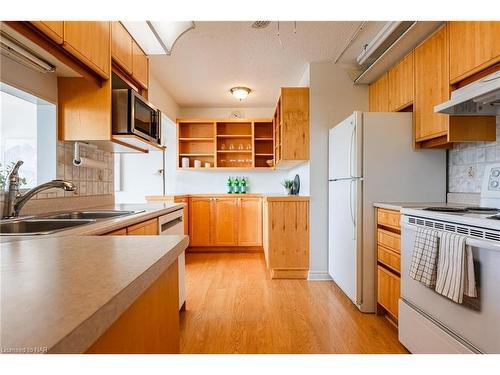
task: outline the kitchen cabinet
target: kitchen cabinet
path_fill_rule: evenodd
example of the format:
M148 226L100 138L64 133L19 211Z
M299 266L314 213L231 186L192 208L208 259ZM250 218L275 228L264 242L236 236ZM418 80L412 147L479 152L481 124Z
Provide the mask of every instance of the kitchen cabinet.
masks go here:
M112 325L94 342L86 352L92 354L178 354L180 350L179 299L179 292L178 261L175 261L168 269L163 272L153 284L140 295L134 303L124 311Z
M190 246L208 246L212 245L212 235L211 233L213 224L212 223L212 198L203 198L193 197L189 199L189 220Z
M213 210L213 223L212 227L213 241L213 246L236 246L238 243L238 200L235 198L211 198L213 203L212 212Z
M127 227L127 235L158 235L158 220L159 219L155 218Z
M453 21L448 22L450 71L449 77L450 83L455 83L464 79L482 70L500 62L500 22L496 21Z
M414 60L413 51L405 57L401 61L388 71L388 111L399 111L407 108L413 104L414 96Z
M398 303L400 295L400 264L401 242L400 215L400 211L389 210L377 208L376 218L377 217L376 229L377 235L377 314L382 315L386 314L390 319L397 322L398 316Z
M148 89L149 79L149 60L147 56L135 41L132 41L132 76L144 89Z
M434 106L448 100L450 92L449 77L449 63L448 30L445 24L414 50L415 89L414 108L415 142L421 147L425 148L442 147L450 147L453 142L496 141L496 133L495 116L452 116L434 112Z
M241 246L262 246L262 198L238 198L239 207L238 214L238 244Z
M377 299L379 304L397 320L398 318L398 304L400 293L400 281L398 276L379 265L377 266L378 286Z
M253 248L262 246L262 198L253 196L247 197L227 195L229 196L204 196L200 197L194 196L189 197L189 224L190 246L196 248L198 247L205 248L211 247L216 249L231 248Z
M299 279L306 279L308 275L309 265L309 199L306 197L298 197L266 197L264 201L263 228L264 233L263 238L264 250L267 268L269 269L271 278L276 279L282 278Z
M63 47L76 57L82 61L104 79L109 79L111 67L110 21L64 21L64 40Z
M119 235L127 235L127 229L125 228L121 228L123 229L119 229L108 233L105 235L114 235L112 236Z
M282 87L280 96L278 100L273 118L274 136L274 163L277 168L288 169L310 159L309 158L309 88L305 87Z
M64 40L64 21L31 21L31 25L32 24L44 34L58 44L62 44Z
M369 85L369 111L374 112L389 112L389 96L388 91L389 89L388 74L384 73L378 80L374 82Z
M118 21L112 21L112 42L111 46L112 58L127 74L132 74L133 66L133 39L123 25Z
M225 169L272 169L274 164L273 155L273 124L271 119L261 118L253 119L177 119L177 168L185 170L195 170L194 160L199 160L202 164L202 171L211 171ZM188 158L188 166L182 167L183 158ZM211 167L205 167L205 163L209 163Z

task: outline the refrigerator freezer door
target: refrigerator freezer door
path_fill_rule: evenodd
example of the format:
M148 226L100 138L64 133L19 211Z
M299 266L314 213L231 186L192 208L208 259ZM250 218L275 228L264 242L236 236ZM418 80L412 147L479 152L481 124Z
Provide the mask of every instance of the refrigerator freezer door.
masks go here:
M329 268L329 273L333 280L354 303L359 303L359 296L357 291L358 285L357 280L360 276L358 272L357 251L357 215L356 188L360 181L354 180L341 180L329 182L329 252L328 256Z
M361 176L361 168L357 167L361 160L357 155L361 151L361 147L357 147L361 144L361 112L355 112L355 113L334 127L329 130L329 180L342 179Z

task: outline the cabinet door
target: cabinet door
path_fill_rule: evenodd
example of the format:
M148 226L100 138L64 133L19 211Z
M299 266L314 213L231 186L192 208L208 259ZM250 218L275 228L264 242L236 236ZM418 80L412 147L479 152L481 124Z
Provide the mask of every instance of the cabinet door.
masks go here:
M32 21L31 23L37 28L54 41L59 44L63 44L63 32L64 26L63 21Z
M437 113L434 112L434 106L449 99L449 65L447 39L447 27L442 27L433 34L422 44L415 49L414 53L415 75L415 98L414 105L415 137L416 141L430 139L441 136L447 135L448 125L448 115Z
M112 58L126 73L131 74L132 72L132 64L133 56L132 47L133 39L123 25L118 21L112 21Z
M238 246L262 246L262 202L261 198L238 198L239 202L238 219Z
M218 246L237 246L238 210L238 203L237 198L213 198L214 205L213 208L213 223L212 227L213 239L213 245Z
M450 62L450 82L454 83L482 70L483 69L500 61L500 21L478 21L474 22L470 21L453 21L448 23L449 32Z
M64 21L64 42L63 47L105 79L109 79L111 64L110 25L110 21Z
M407 107L413 103L414 97L414 61L413 52L408 55L391 69L388 71L388 98L389 102L388 109L390 111L398 111Z
M189 198L189 219L190 227L189 231L190 235L190 246L208 246L212 244L211 227L212 220L211 209L212 202L211 198Z
M127 235L157 235L158 233L158 222L156 218L155 219L147 220L147 221L130 226L127 229Z
M369 85L369 111L376 112L389 112L388 82L388 74L386 73L376 81Z
M377 266L378 284L378 303L381 305L397 319L398 317L398 302L400 294L400 278L396 275L391 272L380 266Z
M108 233L105 235L110 235L114 236L119 235L127 235L127 229L125 228L121 228L123 229L119 229Z
M281 95L280 106L281 110L280 119L282 125L280 131L281 147L279 160L309 160L309 88L290 87L281 89Z
M238 198L213 198L214 205L213 206L213 218L212 233L215 246L234 246L238 245Z
M134 78L143 88L147 89L148 87L149 68L148 65L148 58L142 50L134 40L133 42L133 54L132 75Z

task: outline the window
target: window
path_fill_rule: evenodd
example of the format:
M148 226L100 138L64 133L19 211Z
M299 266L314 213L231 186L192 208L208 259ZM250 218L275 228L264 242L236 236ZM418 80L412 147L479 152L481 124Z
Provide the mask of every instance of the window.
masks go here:
M37 185L51 180L56 177L56 152L57 148L56 119L56 106L35 96L0 82L0 170L3 182L11 166L19 160L24 162L19 171L20 176L25 181L20 188L31 188Z

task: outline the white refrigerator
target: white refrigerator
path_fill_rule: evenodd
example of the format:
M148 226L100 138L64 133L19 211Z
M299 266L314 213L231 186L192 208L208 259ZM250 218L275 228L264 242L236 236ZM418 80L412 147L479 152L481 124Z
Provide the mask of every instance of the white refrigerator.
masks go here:
M413 140L412 113L358 112L354 112L351 116L329 130L329 198L328 271L334 281L351 301L363 312L376 312L376 242L374 202L446 202L446 177L447 167L445 150L413 150Z

